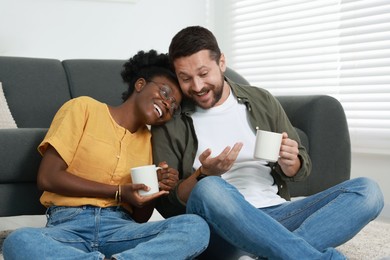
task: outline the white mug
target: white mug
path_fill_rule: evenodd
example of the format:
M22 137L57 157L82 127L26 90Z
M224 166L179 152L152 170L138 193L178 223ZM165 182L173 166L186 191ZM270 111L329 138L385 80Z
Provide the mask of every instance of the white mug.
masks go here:
M145 165L147 166L143 166L132 168L131 171L132 183L137 184L144 184L150 188L148 191L142 190L138 191L140 195L144 196L153 194L159 192L159 187L158 183L157 170L163 169L161 167L157 167L154 165Z
M282 134L280 133L271 132L262 130L257 130L256 137L255 149L254 154L254 158L261 159L265 160L269 162L274 162L278 161L281 144L282 138Z

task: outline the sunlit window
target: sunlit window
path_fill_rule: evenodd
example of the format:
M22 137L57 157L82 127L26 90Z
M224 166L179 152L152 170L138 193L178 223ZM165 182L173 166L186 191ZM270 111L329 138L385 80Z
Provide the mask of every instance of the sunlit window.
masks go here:
M290 95L327 94L335 97L341 102L346 112L351 138L353 152L390 154L390 1L386 0L286 0L282 1L268 0L245 0L235 1L231 0L230 11L232 20L230 35L231 44L230 66L239 72L253 85L265 88L275 95Z

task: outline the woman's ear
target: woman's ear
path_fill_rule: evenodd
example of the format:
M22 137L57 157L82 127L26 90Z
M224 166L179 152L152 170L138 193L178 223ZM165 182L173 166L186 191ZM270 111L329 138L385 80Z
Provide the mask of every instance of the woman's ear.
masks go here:
M142 89L146 84L146 80L143 78L139 78L135 83L135 91L140 92Z

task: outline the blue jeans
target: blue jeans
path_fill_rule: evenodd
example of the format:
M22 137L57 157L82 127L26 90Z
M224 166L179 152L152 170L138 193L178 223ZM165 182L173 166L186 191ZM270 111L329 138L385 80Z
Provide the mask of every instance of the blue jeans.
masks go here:
M301 199L266 208L257 209L247 202L237 189L219 177L210 177L201 180L194 188L187 203L187 212L199 215L209 223L212 234L209 247L204 254L209 259L229 259L235 250L239 249L252 255L272 259L346 259L343 255L333 248L349 240L355 235L368 223L377 217L383 208L384 202L383 196L378 185L370 179L364 178L358 178L346 181L317 194Z
M3 250L4 260L27 259L101 259L113 257L117 259L191 259L198 255L207 248L210 232L207 223L197 215L183 215L156 222L137 223L123 210L117 207L103 208L88 206L82 207L53 207L48 210L48 219L47 226L43 228L25 228L19 229L10 234L4 242Z

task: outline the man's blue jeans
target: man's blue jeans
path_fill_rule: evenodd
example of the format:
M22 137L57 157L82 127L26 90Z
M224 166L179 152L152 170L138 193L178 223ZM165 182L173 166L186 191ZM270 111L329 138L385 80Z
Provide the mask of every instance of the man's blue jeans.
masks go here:
M379 187L376 183L366 178L358 178L346 181L317 194L298 200L271 207L258 209L247 202L237 189L219 177L210 176L203 179L196 185L191 194L187 204L187 212L199 215L209 223L212 234L209 247L205 253L215 259L229 259L226 254L230 254L235 250L229 250L229 246L237 248L253 255L273 259L346 259L334 247L342 244L350 239L360 231L365 225L378 216L384 206L384 199ZM222 247L215 241L214 237L225 243ZM219 248L218 252L214 251Z
M5 260L26 259L101 259L113 257L117 259L191 259L198 255L207 248L210 233L207 223L197 215L183 215L160 221L139 224L133 221L125 211L117 207L103 208L85 206L83 207L53 207L48 210L48 220L47 227L41 228L25 228L19 229L10 234L4 242L3 251Z

